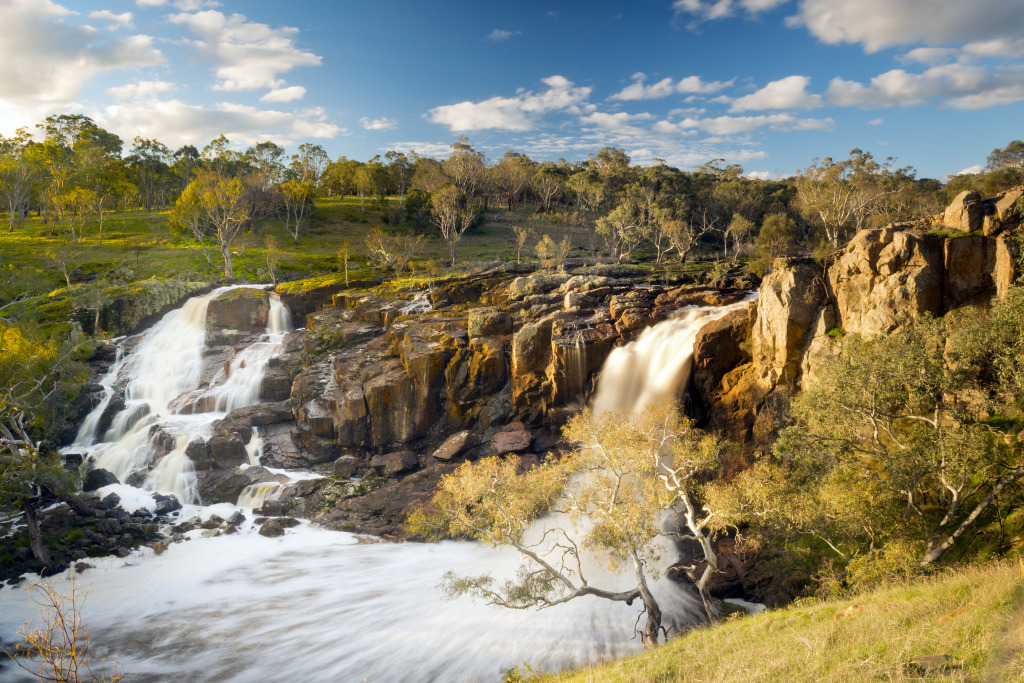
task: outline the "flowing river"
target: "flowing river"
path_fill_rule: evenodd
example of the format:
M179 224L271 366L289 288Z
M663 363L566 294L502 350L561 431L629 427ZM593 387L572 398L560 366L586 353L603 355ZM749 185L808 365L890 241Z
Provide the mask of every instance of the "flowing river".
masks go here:
M446 603L437 587L445 572L510 578L520 562L517 553L466 542L391 543L302 524L277 539L256 534L247 508L247 520L236 534L203 539L197 529L159 555L145 547L124 558L90 559L95 566L78 578L88 597L82 611L97 655L117 654L133 681L226 681L317 680L374 681L497 681L503 669L525 663L549 672L626 655L642 649L634 630L640 606L587 597L540 611L515 611L475 603L465 597ZM178 518L228 516L237 508L228 504L196 506L195 473L185 452L190 439L209 437L212 423L233 409L259 402L260 380L290 326L284 305L273 298L266 333L233 357L227 370L201 385L208 303L231 287L193 298L164 317L116 361L103 381L105 397L81 427L75 447L124 481L135 473L138 488L113 484L125 507L153 507L152 493L173 493L187 504ZM691 309L646 331L638 340L615 351L605 365L595 401L598 409L633 405L680 393L688 377L694 335L700 327L737 306ZM0 589L0 640L11 644L24 621L39 622L37 607L22 587ZM665 578L651 586L672 628L699 620L700 602ZM636 584L634 578L607 570L599 558L591 558L587 577L592 584L619 591ZM117 386L123 387L125 405L102 435L98 427ZM174 447L150 469L158 444L170 434ZM56 589L68 592L68 573L55 577ZM262 496L248 492L240 502L257 507ZM0 670L0 680L18 680L10 666ZM258 462L258 436L251 443L251 461ZM668 567L673 553L665 551L662 563ZM309 473L288 473L296 479Z

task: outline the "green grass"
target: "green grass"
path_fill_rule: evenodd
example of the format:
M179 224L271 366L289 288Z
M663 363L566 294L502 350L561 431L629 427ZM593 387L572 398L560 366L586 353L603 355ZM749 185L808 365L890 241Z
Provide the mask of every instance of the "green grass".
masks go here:
M868 593L851 599L796 606L732 620L715 627L696 629L652 651L599 666L556 675L551 680L577 683L620 681L668 682L679 681L751 682L756 681L896 681L925 680L962 681L985 680L999 681L1024 680L1024 563L1018 560L960 569L929 578ZM919 660L923 657L948 655L945 665Z

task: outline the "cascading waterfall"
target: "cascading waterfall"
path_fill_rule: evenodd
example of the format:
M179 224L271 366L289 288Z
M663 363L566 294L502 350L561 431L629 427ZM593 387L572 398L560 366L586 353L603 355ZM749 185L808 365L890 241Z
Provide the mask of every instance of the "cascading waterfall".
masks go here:
M123 482L133 473L147 471L143 485L146 490L178 496L184 502L196 502L196 477L193 464L184 451L193 438L210 437L212 423L232 410L258 402L261 384L269 359L281 352L284 336L291 328L290 315L278 296L271 295L266 333L231 359L227 371L221 370L213 379L210 387L191 400L194 405L211 407L212 411L182 414L178 399L199 389L203 368L207 313L210 302L232 287L226 287L190 299L180 308L166 315L141 337L133 350L122 356L120 348L116 361L102 381L105 396L84 421L75 440L75 448L86 452L96 466L108 470ZM124 382L125 407L115 415L105 435L98 434L103 415L108 408L118 382ZM174 444L170 451L157 460L161 447L160 437Z
M604 363L593 402L595 413L631 408L637 410L660 401L679 398L689 378L693 357L693 346L697 334L704 325L748 305L749 299L734 304L715 307L686 307L671 317L643 331L637 339L613 350Z
M89 600L83 610L93 641L118 655L135 680L251 681L293 678L424 681L501 680L500 670L526 661L549 672L625 655L641 649L633 630L640 606L587 597L538 612L489 607L463 598L445 604L436 587L445 571L510 579L521 557L513 550L489 550L475 543L395 544L301 525L276 540L256 535L250 519L237 534L174 545L157 557L149 548L131 555L129 569L120 558L93 560ZM118 359L105 379L104 411L124 373L154 369L154 377L131 376L129 403L111 428L118 440L103 442L98 435L101 407L83 423L78 440L98 463L122 476L149 464L156 451L149 432L154 426L174 436L174 447L149 474L144 488L178 493L193 501L195 480L184 452L190 439L206 435L221 412L178 415L168 409L177 395L198 389L199 373L191 363L202 357L202 337L188 326L199 327L214 293L194 299L149 331L130 354ZM694 335L704 324L744 304L727 307L689 310L646 331L638 340L612 353L602 370L595 408L606 410L678 395L688 376ZM251 377L261 373L289 325L284 307L273 302L268 330L250 355L243 349L208 391L220 408L253 399ZM25 591L4 590L0 592L0 637L10 639L24 621L35 617L38 610ZM699 619L700 603L663 578L651 586L669 622ZM618 591L635 584L635 578L610 572L598 558L591 558L587 568L589 582ZM255 508L281 491L280 483L249 486L238 506ZM169 349L180 375L164 372L155 361L167 335L191 347ZM228 516L236 507L223 504L206 508L187 506L182 516ZM250 465L259 465L264 440L255 432L247 447ZM575 383L586 359L569 353L566 371ZM57 589L66 588L66 576L57 577ZM537 533L551 520L539 520Z

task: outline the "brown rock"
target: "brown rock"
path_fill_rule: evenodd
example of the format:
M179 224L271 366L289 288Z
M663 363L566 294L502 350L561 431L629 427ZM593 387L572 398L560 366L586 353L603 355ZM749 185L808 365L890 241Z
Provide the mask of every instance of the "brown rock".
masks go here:
M511 431L504 431L500 432L494 436L491 442L491 447L496 455L501 455L507 453L518 453L527 450L533 442L533 437L531 433L522 426L522 423L512 423L519 426Z
M227 291L209 303L207 311L207 328L227 328L235 330L262 330L266 327L269 310L269 295L265 290L252 288L241 288Z
M752 332L752 357L770 383L795 381L799 373L800 360L817 311L824 303L825 295L820 268L813 261L800 259L777 259L773 272L762 281L757 309L757 316Z
M355 473L359 463L359 459L352 455L343 455L334 462L332 466L332 476L345 479L351 478Z
M727 373L736 367L751 361L749 338L752 330L752 319L757 309L756 304L752 304L748 310L737 310L716 321L706 324L697 334L694 345L693 383L706 403Z
M233 432L226 434L218 434L211 437L207 443L209 448L213 467L223 469L233 468L248 463L248 454L243 441L239 435Z
M511 334L513 329L513 321L509 314L499 309L489 308L471 309L468 319L468 333L470 340L482 337L502 336Z
M996 287L993 277L996 264L996 240L980 236L965 236L946 240L944 254L943 308L950 309L977 301L981 298L988 299L995 293Z
M468 430L464 430L452 435L437 449L433 453L433 457L439 460L446 461L450 461L465 451L476 445L477 438Z
M968 190L960 193L946 209L944 213L944 224L951 229L963 232L973 232L981 229L984 209L980 193Z
M1022 218L1022 208L1020 203L1024 194L1024 188L1018 187L1003 194L995 203L995 209L996 215L1004 227L1011 227L1019 224Z
M386 476L392 476L415 469L418 465L418 460L416 454L410 451L399 451L373 457L370 462L371 467L380 471Z

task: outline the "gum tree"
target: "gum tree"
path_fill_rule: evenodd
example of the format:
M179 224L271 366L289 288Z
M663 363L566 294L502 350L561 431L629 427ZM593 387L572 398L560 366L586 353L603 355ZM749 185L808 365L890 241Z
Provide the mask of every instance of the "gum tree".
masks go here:
M410 528L430 536L454 535L472 538L490 545L515 548L523 559L513 578L499 580L490 575L466 576L448 572L441 587L449 598L466 595L511 609L547 608L587 595L630 604L639 599L647 620L640 634L646 647L654 647L664 631L662 610L649 585L658 576L665 543L658 522L667 510L676 510L687 531L677 536L700 543L707 563L700 573L695 565L685 569L704 599L709 618L718 618L706 586L717 567L709 530L711 518L695 501L695 475L708 470L719 458L716 440L692 429L673 403L651 406L640 413L625 412L595 416L587 410L573 418L565 428L565 438L577 446L559 459L550 454L542 463L523 472L519 457L491 458L464 464L442 480L432 501L410 519ZM635 585L626 590L613 590L590 583L588 569L594 554L635 579Z

